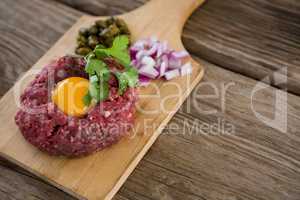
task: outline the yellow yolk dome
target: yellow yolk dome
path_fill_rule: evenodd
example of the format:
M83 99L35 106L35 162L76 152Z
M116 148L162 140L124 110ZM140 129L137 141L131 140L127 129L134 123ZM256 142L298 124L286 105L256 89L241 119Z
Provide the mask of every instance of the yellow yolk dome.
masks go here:
M83 97L87 94L89 86L89 82L87 79L79 77L70 77L58 83L52 94L52 101L56 104L58 108L68 115L77 117L85 115L87 113L88 107L84 104L83 99Z

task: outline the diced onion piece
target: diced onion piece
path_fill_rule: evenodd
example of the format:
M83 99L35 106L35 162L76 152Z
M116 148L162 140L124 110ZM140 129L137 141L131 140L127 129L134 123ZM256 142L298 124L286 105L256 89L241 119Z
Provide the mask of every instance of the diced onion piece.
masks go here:
M159 68L160 72L160 77L164 76L167 69L167 63L164 61L163 61L160 66L160 70Z
M146 43L145 40L140 40L136 42L131 48L138 50L143 50Z
M175 78L181 75L180 74L180 73L178 69L174 69L176 70L170 70L172 71L165 72L164 77L168 80L174 79Z
M139 78L139 82L140 86L146 86L150 84L151 79L142 75L140 75Z
M130 47L130 52L129 50L131 60L132 60L136 59L136 56L139 51L140 50L138 50L131 48Z
M155 65L156 64L154 59L153 58L149 56L146 56L142 58L141 63L143 66L146 66L150 68L153 68Z
M134 67L138 69L139 68L141 67L140 62L138 60L134 59L135 60L132 60L130 64Z
M149 50L145 50L144 53L144 55L149 56L154 55L157 51L158 45L155 43Z
M189 56L188 52L184 50L185 51L172 52L172 56L176 58L181 59L186 57Z
M163 54L167 54L168 52L168 46L166 41L162 42L164 43L159 42L158 44L157 42L157 47L156 58L158 58L162 56Z
M163 53L162 47L161 43L157 43L157 48L156 57L158 60Z
M184 76L192 73L192 67L191 62L189 62L185 64L181 67L180 71L181 73L181 76Z
M159 74L159 72L152 67L146 66L141 67L138 71L139 73L143 75L152 79L155 79Z
M173 69L177 69L181 67L182 66L182 62L181 59L178 59L174 57L170 57L169 59L168 68Z
M169 62L167 55L163 55L161 59L161 62L159 68L160 73L160 77L163 77L168 68Z
M162 59L160 58L158 59L156 59L156 61L155 68L158 69L159 69L162 63Z
M136 55L136 59L138 60L142 60L142 58L146 55L144 54L145 52L146 51L143 50L139 51Z
M138 70L140 77L140 85L145 85L149 84L150 80L157 78L164 77L168 80L170 80L181 75L182 76L192 73L192 68L191 63L187 63L183 65L183 59L189 55L187 51L176 51L169 49L167 41L160 42L156 37L149 38L137 41L130 49L130 55L132 60L131 64L135 66Z

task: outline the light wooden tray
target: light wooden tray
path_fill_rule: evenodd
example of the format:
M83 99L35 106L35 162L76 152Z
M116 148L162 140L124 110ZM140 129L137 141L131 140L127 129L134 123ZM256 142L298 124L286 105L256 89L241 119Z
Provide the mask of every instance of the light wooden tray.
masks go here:
M168 122L179 108L194 87L201 79L203 75L203 68L197 63L192 60L193 66L193 72L191 75L179 78L168 82L161 80L155 81L149 86L144 88L140 88L140 97L134 130L131 135L132 137L125 138L115 145L102 151L87 157L76 159L69 159L61 157L53 157L41 152L24 140L15 123L14 118L18 108L18 101L20 90L32 80L32 72L38 71L44 66L51 61L66 54L72 54L74 51L76 38L79 28L90 26L95 20L104 17L99 17L83 16L69 31L65 33L59 41L17 82L13 88L8 91L0 101L0 120L1 124L0 131L1 138L0 143L0 152L2 156L19 165L65 191L80 198L85 198L93 200L100 199L111 199L121 186L154 142ZM134 40L151 36L156 36L161 40L167 40L172 48L179 50L184 49L181 40L181 35L182 29L186 20L197 7L202 4L204 0L152 0L144 6L129 13L119 16L127 22L132 33ZM141 108L148 113L142 112Z

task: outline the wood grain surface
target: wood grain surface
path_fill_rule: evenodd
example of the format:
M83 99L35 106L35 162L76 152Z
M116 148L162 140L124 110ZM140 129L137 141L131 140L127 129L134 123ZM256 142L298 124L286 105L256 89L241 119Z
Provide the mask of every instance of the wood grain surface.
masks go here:
M252 73L247 74L253 64L249 58L256 57L259 61L269 65L252 70L259 75L260 69L277 68L276 60L284 60L292 71L288 76L297 78L296 67L299 57L296 57L299 39L297 17L299 9L298 1L291 0L249 1L229 1L234 3L225 5L224 1L209 0L204 7L205 12L196 11L185 27L183 39L186 47L197 57L204 58L215 64L200 60L206 68L205 83L214 83L221 88L221 83L234 84L226 95L225 111L222 107L220 99L196 98L196 106L206 110L216 109L217 113L211 114L204 114L193 109L188 110L186 104L198 94L214 94L212 89L204 84L194 91L191 97L171 121L172 127L166 129L115 197L120 200L167 199L208 199L233 200L237 199L298 200L300 196L300 184L299 117L300 99L296 95L288 94L288 133L282 133L265 125L254 116L249 104L249 93L258 82L253 79L259 79ZM47 50L84 12L69 7L76 1L70 1L68 6L56 2L36 0L28 1L14 0L1 0L0 5L0 42L1 48L0 93L4 94L17 78L42 56ZM5 161L1 161L0 186L0 199L74 199L61 191L45 183L31 174ZM213 124L222 118L236 127L235 134L230 136L207 134L200 134L198 130L190 134L180 134L184 122L188 123L187 128L195 121L200 124ZM252 31L251 38L242 31L224 35L224 38L210 35L218 28L226 29L222 27L204 25L204 18L224 26L234 22L247 26L256 26L264 37L259 39ZM255 109L269 116L274 112L274 94L280 90L270 87L261 92L255 99ZM142 4L142 1L126 1L123 5L115 1L99 1L94 1L98 6L99 11L113 14L127 11ZM231 38L244 38L244 43L254 48L249 48L242 45L230 44ZM249 12L232 12L239 10L241 5L248 3L253 14L248 18ZM272 53L264 56L259 53L260 49L267 49ZM270 35L269 30L272 25L280 25L284 28L275 28ZM262 42L275 41L276 47L262 44ZM85 1L80 6L88 8L91 2ZM202 31L201 35L195 31L197 26ZM274 16L263 20L264 15ZM241 67L245 72L235 71ZM179 129L173 129L177 124ZM297 90L291 92L298 94ZM225 40L228 47L224 46ZM243 47L245 51L238 49ZM211 43L215 44L208 48ZM231 12L225 10L230 8Z

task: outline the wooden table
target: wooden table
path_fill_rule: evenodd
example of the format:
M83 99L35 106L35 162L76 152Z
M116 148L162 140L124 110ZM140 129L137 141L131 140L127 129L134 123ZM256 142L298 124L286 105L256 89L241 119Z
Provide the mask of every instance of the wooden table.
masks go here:
M186 24L183 35L184 44L193 56L206 67L205 77L179 111L151 149L118 193L114 199L130 200L159 199L167 200L172 199L234 200L247 199L272 200L300 200L300 17L300 0L209 0L202 8L197 10ZM0 0L0 62L0 95L4 94L13 84L21 74L37 61L72 24L83 14L102 15L110 15L122 13L133 9L143 4L146 0L61 0L51 1L33 0L29 1L15 0ZM0 163L0 199L27 199L75 199L20 168L2 159ZM284 119L266 124L261 117L272 118L278 111L281 116L286 116L287 125L285 130ZM266 87L255 93L252 92L261 86ZM282 104L276 106L276 101L282 100Z

